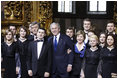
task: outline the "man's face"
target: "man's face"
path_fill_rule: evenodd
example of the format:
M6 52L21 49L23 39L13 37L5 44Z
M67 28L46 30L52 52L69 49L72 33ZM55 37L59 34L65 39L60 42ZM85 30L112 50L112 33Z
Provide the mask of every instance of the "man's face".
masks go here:
M74 34L73 30L67 29L66 31L66 35L67 35L71 38L72 38Z
M39 28L38 24L36 24L32 26L31 29L33 34L36 35L38 30L38 26Z
M107 31L109 32L113 32L115 30L114 23L108 23L107 26Z
M60 29L57 24L53 24L51 27L51 31L54 36L58 35L60 33Z
M45 35L46 35L44 30L43 29L39 29L37 33L37 38L39 39L43 39Z
M91 22L89 21L85 21L84 20L83 25L84 30L89 31L91 27Z
M16 32L16 27L14 26L10 26L10 28L9 28L13 33L15 36Z

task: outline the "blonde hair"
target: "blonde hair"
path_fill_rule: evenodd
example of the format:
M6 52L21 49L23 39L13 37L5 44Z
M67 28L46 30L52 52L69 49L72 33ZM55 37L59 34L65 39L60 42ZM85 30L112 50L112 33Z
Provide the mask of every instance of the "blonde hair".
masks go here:
M89 39L94 38L98 41L98 39L97 35L93 35L89 37L91 38Z
M76 34L76 36L80 35L81 33L83 36L85 40L85 34L83 30L79 30Z

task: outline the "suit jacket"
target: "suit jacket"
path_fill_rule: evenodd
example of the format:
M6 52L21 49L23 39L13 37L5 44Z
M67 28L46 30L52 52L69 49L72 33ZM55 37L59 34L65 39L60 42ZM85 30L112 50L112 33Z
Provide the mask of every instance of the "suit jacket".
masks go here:
M73 62L73 56L74 58L73 53L72 51L69 55L67 52L67 48L68 50L70 48L73 52L73 44L70 38L66 35L64 35L60 34L60 36L59 41L57 47L57 52L55 53L53 49L53 36L48 39L48 41L51 45L51 50L53 54L53 60L52 73L55 73L57 71L59 73L67 73L67 66L68 64L72 64Z
M50 47L48 43L45 41L44 41L42 49L38 60L37 55L37 41L34 41L30 42L28 49L28 56L27 60L28 58L27 64L28 70L32 70L34 76L37 72L39 76L44 76L44 72L51 72L51 59L52 61L51 56Z
M28 35L27 38L29 41L34 41L34 35Z

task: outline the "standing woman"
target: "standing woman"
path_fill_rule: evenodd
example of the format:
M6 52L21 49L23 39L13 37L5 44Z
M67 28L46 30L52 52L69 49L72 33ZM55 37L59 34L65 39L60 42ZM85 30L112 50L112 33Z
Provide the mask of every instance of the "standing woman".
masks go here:
M109 34L107 37L106 42L107 40L107 44L106 48L104 48L101 52L101 58L103 62L102 67L102 77L105 78L111 78L112 76L112 74L116 74L117 72L117 47L115 45L115 38L113 34Z
M22 26L19 28L19 37L17 42L18 48L18 52L20 57L21 69L21 78L25 78L28 77L27 67L26 62L27 55L28 51L28 43L29 43L26 37L26 28Z
M98 75L97 70L98 66L100 57L100 51L97 46L98 42L98 37L96 35L92 35L89 40L90 48L86 49L85 56L85 67L84 72L85 78L97 78L97 73Z
M106 33L102 32L101 31L99 38L99 43L100 41L99 46L100 48L104 48L105 47L106 39Z
M106 42L106 33L105 32L101 32L99 36L99 49L101 50L105 48ZM98 66L98 72L101 72L98 74L98 78L102 78L101 73L102 72L101 67L102 62L103 63L101 59Z
M86 50L86 46L84 42L85 38L85 34L84 31L80 30L79 30L76 35L78 36L76 38L77 42L74 47L74 53L75 51L74 56L73 68L71 69L73 69L72 72L71 77L76 78L80 78L80 74L83 60L85 51Z
M15 59L16 47L17 49L16 44L13 39L13 34L11 30L6 30L5 35L5 42L3 42L1 48L2 54L4 65L5 70L4 75L3 77L6 78L16 78L16 66Z

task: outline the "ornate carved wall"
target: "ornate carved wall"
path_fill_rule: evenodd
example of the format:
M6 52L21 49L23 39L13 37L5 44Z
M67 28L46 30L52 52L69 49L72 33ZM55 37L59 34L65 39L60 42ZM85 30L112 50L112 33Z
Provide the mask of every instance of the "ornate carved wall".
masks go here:
M116 29L115 30L117 34L117 2L115 0L114 5L114 14L113 18L115 25Z
M49 26L52 21L52 2L48 1L2 1L1 4L2 4L2 8L1 12L2 16L2 30L7 29L9 24L13 24L17 26L18 27L22 25L26 26L27 28L29 24L30 23L34 21L36 21L40 23L42 28L43 26L46 30L48 35L50 33L49 30Z

